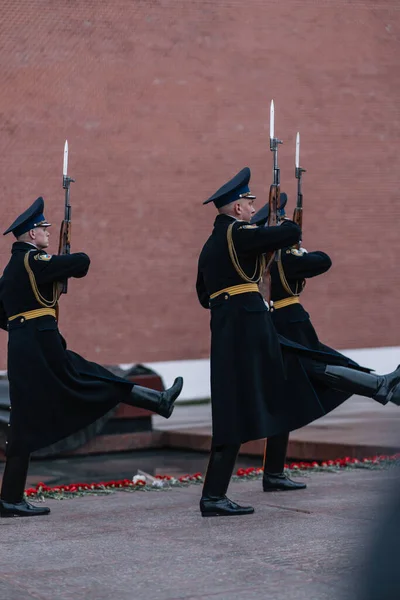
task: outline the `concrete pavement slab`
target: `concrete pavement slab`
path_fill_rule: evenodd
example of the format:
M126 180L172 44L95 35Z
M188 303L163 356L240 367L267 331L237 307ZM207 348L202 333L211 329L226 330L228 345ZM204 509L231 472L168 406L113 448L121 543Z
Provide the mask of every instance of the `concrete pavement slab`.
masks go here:
M52 510L50 517L0 520L0 587L2 599L77 600L104 600L109 598L146 600L201 599L220 600L268 598L274 600L353 600L366 547L379 519L398 473L393 469L386 471L352 471L336 473L315 473L306 478L308 489L292 493L262 493L260 481L231 483L229 494L237 502L254 504L256 511L254 515L234 518L201 518L198 509L201 486L150 492L119 492L106 496L90 496L61 501L46 501Z

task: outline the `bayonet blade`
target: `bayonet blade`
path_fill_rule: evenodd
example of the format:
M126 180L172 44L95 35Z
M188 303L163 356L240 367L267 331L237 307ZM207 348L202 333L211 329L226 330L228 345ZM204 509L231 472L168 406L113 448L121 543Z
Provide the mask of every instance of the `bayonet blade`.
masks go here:
M65 178L67 177L68 163L68 142L67 140L65 141L64 150L63 171L63 177Z
M271 100L270 111L270 138L271 140L274 139L274 102L275 101Z
M296 169L298 169L300 165L299 163L300 149L300 136L299 132L297 132L296 139L296 144L295 161L295 165Z

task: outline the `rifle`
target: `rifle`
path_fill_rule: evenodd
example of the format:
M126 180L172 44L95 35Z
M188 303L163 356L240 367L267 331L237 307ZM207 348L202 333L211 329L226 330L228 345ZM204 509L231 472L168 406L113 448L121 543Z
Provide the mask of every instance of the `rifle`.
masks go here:
M270 109L270 149L273 153L273 182L270 187L269 196L269 214L266 226L274 226L278 224L278 208L280 201L280 170L278 166L278 148L279 144L282 144L282 141L274 137L274 103L272 99ZM275 251L273 251L265 254L266 264L263 279L264 294L269 306L271 299L271 283L270 270L275 257Z
M61 224L59 244L59 248L58 255L70 254L71 234L71 216L70 193L70 183L76 181L67 175L68 165L68 142L66 139L64 147L63 178L63 188L65 191L65 209L64 218ZM68 280L60 282L59 289L60 294L67 294L68 284Z
M297 180L297 197L296 206L294 210L293 216L293 220L302 230L303 210L303 205L302 182L302 173L307 171L299 166L300 142L300 135L297 131L296 140L295 169L295 176ZM301 245L301 240L293 247L299 249Z

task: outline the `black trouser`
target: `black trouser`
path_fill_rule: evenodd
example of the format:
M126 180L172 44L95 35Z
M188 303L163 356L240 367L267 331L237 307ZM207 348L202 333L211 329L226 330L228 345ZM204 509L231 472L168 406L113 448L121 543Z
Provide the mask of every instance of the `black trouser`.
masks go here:
M202 493L202 497L213 498L217 499L225 496L227 491L234 467L237 455L241 444L231 444L233 445L212 446L211 453L206 474Z
M284 469L289 438L289 433L284 433L279 435L269 437L266 442L264 457L264 474L279 474L283 473Z
M0 497L0 499L6 502L14 504L23 500L29 464L30 455L28 454L17 456L7 456L2 482Z

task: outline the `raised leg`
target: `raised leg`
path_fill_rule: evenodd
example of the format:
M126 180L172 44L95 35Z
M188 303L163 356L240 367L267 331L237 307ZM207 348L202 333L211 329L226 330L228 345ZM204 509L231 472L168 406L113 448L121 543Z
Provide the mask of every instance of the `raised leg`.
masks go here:
M342 391L348 392L361 395L372 398L384 405L390 401L399 406L400 404L400 365L394 372L384 375L378 375L371 373L367 373L346 367L331 365L327 365L324 373L319 375L319 379L326 382L332 387Z
M162 392L137 385L133 386L131 393L128 399L124 400L125 403L134 406L152 411L166 418L170 417L174 408L174 403L181 392L183 385L183 378L181 377L176 378L172 387Z

